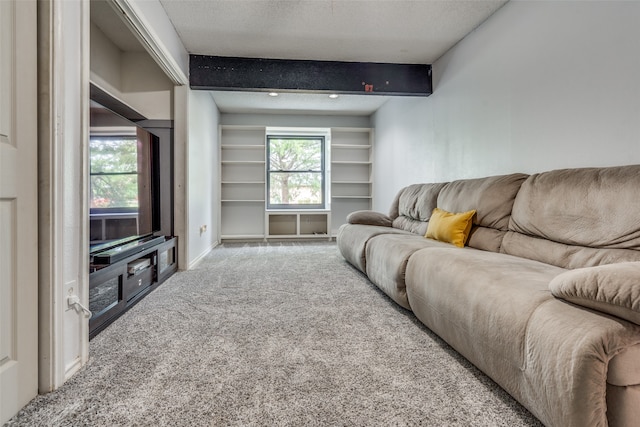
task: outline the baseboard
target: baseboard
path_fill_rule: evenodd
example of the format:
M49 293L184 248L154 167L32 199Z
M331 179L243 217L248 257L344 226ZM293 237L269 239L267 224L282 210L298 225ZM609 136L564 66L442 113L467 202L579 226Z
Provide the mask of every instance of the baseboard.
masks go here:
M65 371L64 380L65 382L81 369L83 365L81 357L78 357L73 360L65 367Z
M219 241L215 241L214 243L196 258L192 261L189 264L187 268L189 270L193 268L205 257L217 246L219 245Z

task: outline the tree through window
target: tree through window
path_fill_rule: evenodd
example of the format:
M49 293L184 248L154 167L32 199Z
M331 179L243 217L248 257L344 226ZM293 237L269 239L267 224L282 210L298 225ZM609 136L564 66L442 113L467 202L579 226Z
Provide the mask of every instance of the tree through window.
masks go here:
M138 146L136 136L126 137L92 137L89 144L90 152L90 174L91 208L131 208L136 211L139 205L138 194Z
M275 209L298 208L321 209L325 207L324 189L325 185L325 169L324 148L325 140L323 136L304 137L292 136L267 136L268 148L268 208Z

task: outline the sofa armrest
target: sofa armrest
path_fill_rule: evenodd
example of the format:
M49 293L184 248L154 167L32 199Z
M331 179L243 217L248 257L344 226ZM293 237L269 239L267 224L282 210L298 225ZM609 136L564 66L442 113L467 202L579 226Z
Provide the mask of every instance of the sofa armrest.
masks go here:
M347 217L347 222L351 224L357 224L372 225L390 227L392 226L392 221L390 217L384 214L377 212L366 210L351 212Z
M624 262L593 267L583 268L568 271L557 276L550 281L549 288L555 297L595 310L616 316L640 325L640 262Z

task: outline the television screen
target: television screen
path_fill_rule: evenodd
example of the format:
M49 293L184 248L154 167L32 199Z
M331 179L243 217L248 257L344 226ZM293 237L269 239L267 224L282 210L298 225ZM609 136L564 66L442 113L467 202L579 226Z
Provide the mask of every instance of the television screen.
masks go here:
M91 104L89 149L90 181L90 246L104 248L110 243L119 243L151 234L159 230L159 221L157 173L158 161L157 157L158 145L158 138L149 132L92 100Z

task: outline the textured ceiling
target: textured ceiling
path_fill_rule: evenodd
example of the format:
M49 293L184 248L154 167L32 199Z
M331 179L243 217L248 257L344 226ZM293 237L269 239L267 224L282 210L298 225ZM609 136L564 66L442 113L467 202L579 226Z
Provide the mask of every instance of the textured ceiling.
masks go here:
M194 54L281 59L296 59L431 64L503 5L508 0L160 0L188 52ZM232 113L248 112L318 114L344 113L368 116L389 98L379 96L351 95L332 100L323 95L313 94L283 94L276 98L270 98L263 93L231 92L220 92L211 93L221 112ZM91 19L114 43L121 51L142 51L140 44L121 22L106 0L91 0Z
M283 59L298 59L431 64L504 4L505 0L304 0L160 0L188 51L195 54Z

